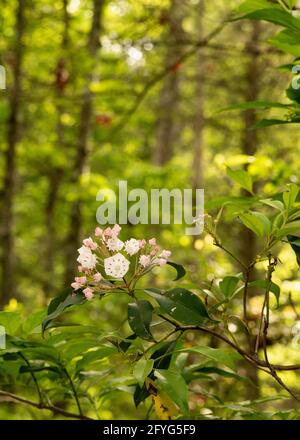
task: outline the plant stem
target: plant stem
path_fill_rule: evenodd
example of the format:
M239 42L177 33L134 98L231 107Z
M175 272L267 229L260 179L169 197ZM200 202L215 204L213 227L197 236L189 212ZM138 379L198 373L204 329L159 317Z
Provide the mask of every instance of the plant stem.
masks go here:
M81 415L75 414L67 411L61 408L51 405L47 405L43 403L38 403L24 398L6 391L0 390L0 396L2 396L10 401L15 401L29 405L38 409L43 409L51 411L54 413L60 414L66 417L71 418L85 420L95 420L91 418L83 415Z
M31 376L36 387L39 398L40 405L43 402L41 390L36 377L31 367L31 365L29 361L27 359L23 354L22 352L19 352L19 356L24 360L29 369L29 372Z
M63 367L63 370L66 376L67 377L71 387L76 403L79 413L80 416L84 415L83 414L80 403L76 389L72 379L67 370L66 367Z

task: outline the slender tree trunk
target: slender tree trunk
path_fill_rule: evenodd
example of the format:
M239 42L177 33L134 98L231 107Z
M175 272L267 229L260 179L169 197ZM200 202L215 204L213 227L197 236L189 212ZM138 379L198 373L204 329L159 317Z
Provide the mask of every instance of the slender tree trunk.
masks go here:
M204 184L203 167L203 142L204 120L204 104L205 100L204 93L204 68L203 51L200 50L197 54L196 76L197 78L195 96L194 132L194 145L192 171L193 169L192 183L193 189L202 188ZM205 10L205 0L200 0L198 6L197 24L198 30L198 41L203 37L203 17Z
M10 114L8 119L7 138L7 148L5 152L5 166L3 188L2 192L3 196L1 227L2 248L1 265L2 278L1 279L0 304L2 307L12 297L16 295L15 257L14 244L14 200L16 185L16 164L17 146L20 136L20 117L22 90L21 86L22 80L23 39L25 24L25 0L18 0L17 4L15 32L16 37L12 72L13 82L10 94Z
M170 72L164 79L160 96L159 111L156 130L156 139L153 154L153 162L157 165L162 166L168 162L172 157L174 144L177 136L176 129L177 124L175 119L178 110L179 92L179 74L180 66L176 64L183 50L182 43L184 42L185 34L182 27L183 13L183 4L182 0L172 0L168 15L165 18L169 24L169 35L167 40L168 46L165 61L165 65L171 67Z
M252 28L249 36L249 40L246 44L246 49L248 56L248 61L246 66L245 79L245 101L254 101L259 99L259 94L260 90L259 85L261 74L261 70L259 60L259 53L258 49L261 32L261 24L257 21L250 24ZM243 113L243 118L244 126L242 142L242 153L248 156L254 156L258 148L258 138L256 130L251 130L251 127L257 122L255 110L248 110ZM243 232L243 239L241 242L241 248L240 253L243 260L248 265L253 261L257 253L257 242L255 234L247 228ZM257 387L248 386L246 392L246 398L251 399L255 399L259 397L259 389L258 370L248 362L246 366L247 375ZM251 275L251 279L254 279L256 275L254 270ZM250 196L245 190L242 195L246 196Z
M73 171L72 185L79 187L80 179L87 165L89 154L89 138L92 115L92 94L89 87L91 81L93 77L93 71L87 75L80 116L77 150ZM82 221L82 204L79 197L71 206L70 222L70 226L66 244L66 255L67 257L65 279L68 286L74 277L76 265L77 250L80 244L80 236ZM93 11L92 24L87 46L88 52L91 60L95 60L100 44L99 42L101 29L102 16L105 0L93 0Z
M64 174L64 170L60 167L54 167L50 171L48 177L48 192L45 207L45 218L47 233L45 239L45 256L44 260L45 266L44 292L46 297L50 296L54 289L54 273L55 251L56 238L55 215L59 194L60 188ZM69 38L69 25L68 0L62 0L63 6L63 32L61 46L61 50L62 54L57 63L55 75L56 110L57 116L57 126L56 130L57 136L57 148L62 150L65 146L65 130L62 121L62 116L65 110L63 102L65 94L65 88L68 82L69 77L66 65L66 60Z

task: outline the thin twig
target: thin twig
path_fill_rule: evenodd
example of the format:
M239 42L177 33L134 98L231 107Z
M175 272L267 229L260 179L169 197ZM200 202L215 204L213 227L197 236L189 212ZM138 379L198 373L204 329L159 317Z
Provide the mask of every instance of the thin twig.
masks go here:
M54 413L57 413L69 418L79 419L84 420L94 420L89 417L82 415L75 414L67 411L61 408L51 405L47 405L43 403L38 403L24 398L19 396L12 393L1 390L0 391L0 396L6 397L7 398L12 401L15 401L23 403L31 406L41 410L43 409L51 411Z
M80 416L84 415L83 414L80 403L75 386L71 377L68 372L68 371L64 366L63 370L69 382L74 396L79 413Z
M36 387L37 392L39 397L39 401L41 405L43 401L41 390L37 379L33 371L30 363L27 359L22 352L19 352L19 356L23 359L28 367L29 371L28 371L30 374Z

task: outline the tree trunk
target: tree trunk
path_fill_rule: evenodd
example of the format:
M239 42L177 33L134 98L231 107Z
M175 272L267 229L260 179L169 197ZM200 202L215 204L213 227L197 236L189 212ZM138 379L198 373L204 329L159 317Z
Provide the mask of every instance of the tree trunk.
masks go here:
M245 48L248 55L248 61L246 66L245 79L245 101L254 101L259 99L259 84L261 73L259 61L259 53L258 48L261 31L261 26L259 22L252 22L250 36ZM242 142L242 153L249 156L255 156L258 146L257 130L251 130L251 127L257 122L255 110L248 110L243 113L243 118L244 126ZM257 253L257 242L255 234L248 229L243 229L243 238L240 251L242 260L248 265L253 261ZM246 390L246 399L257 399L259 396L259 389L258 370L248 362L246 366L247 375L256 386L248 386ZM250 281L256 278L255 272L253 270ZM249 196L249 192L243 191L243 196Z
M7 303L10 298L16 295L15 255L14 246L14 201L16 182L16 162L17 146L20 136L20 116L22 88L21 89L22 77L23 43L23 39L25 24L25 0L18 0L17 4L15 32L16 38L15 43L14 58L12 68L12 73L13 83L11 89L9 101L10 113L8 120L7 137L7 148L5 152L5 166L3 188L2 192L3 196L1 230L2 246L1 267L2 275L1 282L0 305L2 306Z
M204 104L205 100L204 93L204 66L203 51L200 50L197 54L196 77L197 78L195 96L194 134L194 142L193 161L192 168L193 172L192 181L192 189L203 188L204 183L203 170L203 141L204 119ZM200 0L198 7L199 8L197 17L198 35L199 42L203 36L203 17L205 9L205 0Z
M48 177L48 192L45 207L45 218L47 233L45 239L45 256L44 260L45 264L44 290L46 298L52 294L54 289L54 274L55 270L54 266L55 256L56 231L55 222L55 213L58 200L60 187L64 174L64 170L60 167L53 167L50 171ZM64 149L65 145L65 130L62 121L62 116L65 111L63 101L65 94L65 88L68 82L69 77L66 65L66 57L68 48L69 34L69 25L68 0L62 0L63 6L63 23L64 25L61 46L62 55L57 62L55 77L56 107L57 119L57 125L56 129L57 139L57 149Z
M73 174L72 183L75 187L79 187L80 179L87 165L89 154L89 145L88 141L89 137L92 114L92 94L89 87L91 81L93 77L93 71L87 75L85 89L83 93L83 99L81 108L78 138L77 151L73 168ZM66 248L66 268L65 279L67 286L71 283L74 277L76 266L77 250L80 244L80 236L82 220L82 204L79 196L73 203L71 207L70 222L69 232L67 237ZM92 61L95 60L100 44L99 42L101 29L102 16L105 0L93 0L93 11L92 24L87 46L88 53Z
M183 51L182 43L184 42L185 34L182 27L183 15L183 5L181 0L172 0L169 12L165 18L169 25L169 35L167 39L168 48L166 53L165 64L170 71L164 79L160 96L159 113L156 130L156 139L153 154L153 163L161 167L168 162L173 156L173 149L176 138L176 116L178 111L179 91L179 75L180 65L175 64L179 58Z

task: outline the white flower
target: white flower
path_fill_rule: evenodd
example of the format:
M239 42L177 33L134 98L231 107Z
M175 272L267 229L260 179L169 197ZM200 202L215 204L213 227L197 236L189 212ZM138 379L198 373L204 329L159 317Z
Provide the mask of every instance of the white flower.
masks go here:
M131 256L136 254L140 249L140 242L137 240L133 238L131 239L126 241L125 244L125 251Z
M80 254L77 260L81 265L84 269L92 269L96 266L97 260L96 256L92 253L91 249L85 246L83 246L79 249L78 250L79 254Z
M116 252L121 250L124 246L124 243L116 237L115 237L108 239L106 243L107 247L110 251Z
M105 273L108 275L119 279L124 277L128 271L130 262L122 255L122 254L118 253L117 254L111 257L104 259L104 265Z
M146 267L150 265L151 261L151 257L148 255L141 255L139 259L139 264L140 262L141 266Z

